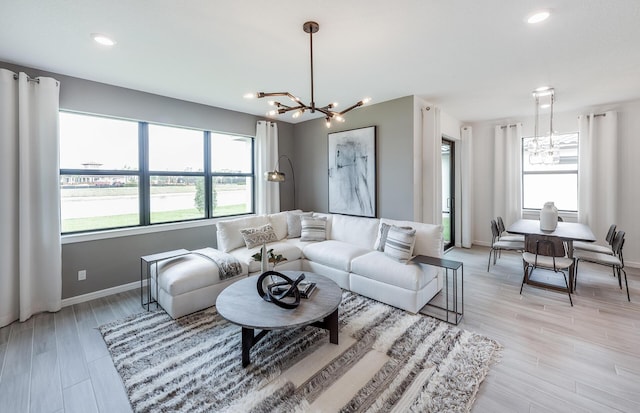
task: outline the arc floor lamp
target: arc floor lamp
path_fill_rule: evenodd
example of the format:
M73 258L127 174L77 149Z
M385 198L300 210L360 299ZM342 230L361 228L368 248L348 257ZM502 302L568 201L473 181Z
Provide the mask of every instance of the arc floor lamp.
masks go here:
M292 175L293 191L293 209L297 208L296 207L296 195L295 174L292 162L287 155L280 155L276 163L275 169L272 171L265 172L265 177L267 181L280 183L286 181L286 174L278 170L280 160L284 158L288 161L291 171Z

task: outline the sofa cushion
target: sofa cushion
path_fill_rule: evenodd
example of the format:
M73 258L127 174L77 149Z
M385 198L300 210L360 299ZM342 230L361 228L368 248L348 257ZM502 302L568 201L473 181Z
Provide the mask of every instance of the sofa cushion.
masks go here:
M442 226L438 225L428 224L410 221L406 221L386 219L382 218L379 222L400 227L406 226L411 227L416 230L416 240L413 252L414 255L423 255L437 257L442 257L443 249ZM375 243L379 245L379 238Z
M332 220L330 239L340 241L358 246L369 250L373 249L379 226L379 219L358 217L334 214Z
M165 260L158 263L157 268L159 276L159 287L174 296L209 286L221 282L216 264L210 260L197 254L190 254L181 257ZM247 275L247 265L241 262L242 272L238 277ZM207 248L193 251L200 252L206 253Z
M223 221L216 223L217 231L217 248L225 253L240 247L245 246L245 243L240 230L246 228L253 227L257 227L268 223L268 219L266 215L259 216L251 216Z
M276 213L268 215L268 219L274 230L279 241L286 238L288 233L287 222L287 210L282 212ZM302 212L301 210L291 211L294 212Z
M326 231L327 219L323 217L314 218L316 217L308 218L301 218L301 241L322 241L326 240Z
M236 249L229 252L241 262L243 266L247 266L249 274L250 273L261 271L261 262L253 259L252 255L260 252L261 246L259 246L254 248L248 249L244 247ZM290 262L302 258L302 252L300 247L295 243L288 242L286 239L269 244L267 249L273 249L275 254L282 254L287 260L283 262Z
M306 217L311 217L313 214L313 212L304 212L288 211L287 216L288 238L297 238L301 236L301 218Z
M340 241L331 240L315 243L311 243L305 246L303 250L303 254L308 260L334 268L340 270L351 272L351 262L354 258L369 252L370 250L360 247L356 245Z
M244 240L247 248L253 248L260 245L273 242L278 241L276 234L271 224L266 224L259 227L253 228L246 228L240 230Z
M384 253L390 257L400 262L405 263L411 258L414 247L416 235L416 230L412 229L407 229L395 226L391 226L387 234L384 250Z
M305 258L304 257L303 251L305 247L313 242L306 241L302 241L301 238L295 238L291 239L286 239L281 241L286 243L292 246L294 246L300 250L301 258Z
M399 262L378 251L373 251L356 258L352 261L351 272L367 278L406 289L416 291L424 287L437 275L438 271L437 267L422 266L411 262L407 264Z

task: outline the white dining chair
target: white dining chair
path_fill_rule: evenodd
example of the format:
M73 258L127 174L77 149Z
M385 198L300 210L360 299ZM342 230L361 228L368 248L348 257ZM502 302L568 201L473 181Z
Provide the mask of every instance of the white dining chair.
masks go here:
M624 268L624 261L622 251L625 240L625 231L618 231L615 236L613 243L613 255L602 253L587 251L577 250L573 253L576 260L576 281L577 283L578 263L583 262L588 262L609 267L611 267L614 273L618 278L619 287L622 289L622 275L623 273L628 301L630 301L630 297L626 271Z
M489 259L487 269L489 272L491 261L492 255L493 253L493 260L495 266L499 251L516 251L520 252L524 250L524 241L507 241L500 239L498 226L496 220L491 219L491 224L492 238L491 247L489 253Z
M566 253L564 242L560 238L534 234L528 236L525 242L525 250L522 255L525 263L525 269L520 291L521 295L525 283L529 283L532 274L535 269L549 270L563 275L564 281L566 288L561 291L567 291L571 306L573 306L570 287L567 278L567 273L574 262L574 258L569 258Z
M498 226L499 236L500 241L509 241L524 242L524 235L518 234L510 234L506 233L505 225L501 216L497 216L496 221Z
M605 238L606 245L604 245L588 242L578 241L574 241L573 244L574 251L579 250L583 251L587 251L606 254L610 255L614 255L613 248L613 241L616 234L616 230L617 226L613 223L609 228Z

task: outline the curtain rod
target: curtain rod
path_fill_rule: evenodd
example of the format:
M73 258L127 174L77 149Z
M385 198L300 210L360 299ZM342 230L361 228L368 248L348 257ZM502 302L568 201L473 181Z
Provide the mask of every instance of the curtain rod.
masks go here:
M517 123L515 124L510 124L501 126L501 129L505 129L509 127L516 127L520 124Z
M27 81L34 81L32 82L40 83L40 79L38 78L32 78L28 76L27 77ZM18 80L19 78L19 77L15 72L13 76L14 80Z
M600 113L598 114L593 114L593 117L606 117L606 113ZM583 116L585 115L580 115L577 117ZM587 116L589 116L588 114Z

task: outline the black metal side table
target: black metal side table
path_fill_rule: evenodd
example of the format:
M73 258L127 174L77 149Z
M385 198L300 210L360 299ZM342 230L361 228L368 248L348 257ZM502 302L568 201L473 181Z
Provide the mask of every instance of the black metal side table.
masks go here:
M158 286L159 282L158 280L157 265L155 271L156 293L154 299L151 293L151 267L153 264L166 259L174 258L190 254L190 251L185 249L180 249L143 256L141 258L141 264L140 279L141 285L140 289L141 299L141 304L144 309L145 305L148 312L151 304L155 303L158 309L158 296L159 288ZM144 278L147 282L146 297L146 303L144 297Z
M457 325L461 321L464 311L464 289L463 284L464 280L463 267L463 263L458 261L444 259L437 257L418 255L412 259L413 262L421 264L439 267L445 269L444 292L444 297L445 305L443 306L432 304L433 299L426 305L440 310L444 310L445 316L430 314L429 315L446 322ZM449 270L452 270L453 276L451 284L451 295L449 289ZM458 291L458 269L460 269L460 291ZM454 319L450 322L450 315ZM443 293L441 291L437 296Z

